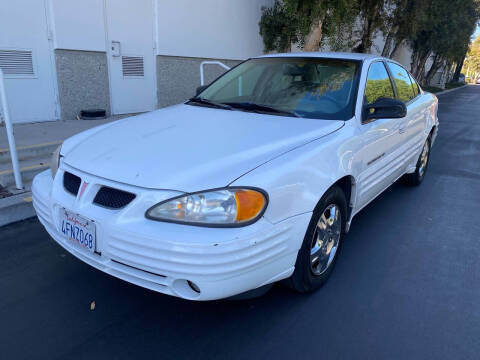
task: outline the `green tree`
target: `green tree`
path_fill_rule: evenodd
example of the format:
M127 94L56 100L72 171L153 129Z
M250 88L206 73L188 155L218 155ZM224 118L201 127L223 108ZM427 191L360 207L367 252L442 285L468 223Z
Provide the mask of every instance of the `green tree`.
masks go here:
M296 15L289 12L280 0L275 0L273 7L262 7L262 16L259 25L261 37L262 36L264 44L264 50L267 52L273 51L290 52L292 43L297 43L299 40L298 33L296 28L297 24L297 20Z
M428 3L424 11L417 24L419 30L409 39L413 51L411 67L412 72L420 82L429 82L440 67L445 66L449 67L455 62L459 62L467 50L470 36L473 32L475 25L479 15L479 0L436 0ZM433 63L425 77L425 65L429 57L433 56Z
M475 1L463 1L457 9L457 11L464 16L453 16L450 28L452 32L450 36L442 38L438 42L433 61L433 63L426 75L425 79L425 83L429 83L435 74L442 65L445 65L447 69L450 69L454 63L460 63L463 59L468 50L471 34L473 33L478 17L479 12L478 5Z
M266 51L290 51L293 43L308 51L317 51L326 43L334 50L349 48L359 52L370 52L374 36L381 31L386 39L382 55L393 57L402 44L409 44L413 51L411 65L412 72L421 83L430 81L441 67L451 68L455 64L461 64L467 51L470 36L480 15L480 0L306 0L276 0L271 8L263 8L262 16L259 24ZM431 57L432 64L425 75L426 62Z
M354 49L356 52L369 53L371 50L374 35L379 31L385 32L388 25L388 15L390 0L357 0L357 7L358 17L360 24L360 30L358 33L359 43Z
M471 44L463 65L463 71L466 75L475 80L480 76L480 35L478 35Z
M262 10L262 16L259 24L260 30L260 34L263 39L265 47L265 51L289 51L292 44L297 44L306 51L318 51L324 38L335 35L349 24L353 25L355 18L355 9L354 5L357 0L276 0L272 7L264 7Z
M401 45L409 41L414 41L419 30L419 25L422 19L425 15L428 0L391 0L389 3L386 18L386 31L384 31L385 41L381 56L389 57L391 58L395 56Z

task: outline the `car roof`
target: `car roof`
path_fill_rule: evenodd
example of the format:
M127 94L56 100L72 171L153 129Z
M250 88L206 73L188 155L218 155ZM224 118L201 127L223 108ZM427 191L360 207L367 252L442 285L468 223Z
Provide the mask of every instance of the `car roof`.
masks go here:
M364 61L366 60L383 58L377 55L359 53L337 52L297 52L295 53L283 53L269 54L257 57L258 58L263 58L286 57L321 58L348 59Z

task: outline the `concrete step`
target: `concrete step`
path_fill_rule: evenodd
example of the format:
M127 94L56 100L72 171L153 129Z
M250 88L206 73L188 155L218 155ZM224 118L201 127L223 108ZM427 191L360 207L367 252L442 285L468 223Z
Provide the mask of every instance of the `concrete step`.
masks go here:
M50 159L47 155L47 157L32 159L28 159L20 161L19 163L22 180L24 184L31 181L35 175L49 168L50 166ZM4 163L0 165L0 185L5 188L9 187L15 183L13 171L10 164Z
M29 167L33 165L44 164L50 165L51 161L51 155L47 154L47 155L40 156L33 158L24 159L19 161L19 167L21 168L25 168ZM0 173L1 173L6 170L11 170L12 166L11 162L8 162L4 163L0 163Z
M0 227L11 223L29 218L35 216L35 212L32 205L32 201L31 192L26 192L18 194L6 198L0 199Z
M24 160L41 157L50 157L56 149L61 143L61 141L55 141L51 142L26 146L17 147L17 153L19 161ZM0 164L11 163L10 152L8 148L0 149Z

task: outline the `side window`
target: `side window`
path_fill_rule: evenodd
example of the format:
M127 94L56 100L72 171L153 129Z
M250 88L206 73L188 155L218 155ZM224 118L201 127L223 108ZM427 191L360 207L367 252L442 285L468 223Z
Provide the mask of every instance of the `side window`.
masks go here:
M419 87L417 83L413 77L409 74L410 76L410 78L412 85L414 93L414 97L416 97L418 95L420 91L419 92Z
M402 67L394 63L388 62L388 65L393 77L394 82L397 90L398 99L404 102L408 102L415 97L414 92L410 78L406 70Z
M383 63L384 62L374 62L370 67L368 73L366 86L365 91L365 95L366 101L369 105L374 102L380 98L395 98L394 93L390 79L387 71Z

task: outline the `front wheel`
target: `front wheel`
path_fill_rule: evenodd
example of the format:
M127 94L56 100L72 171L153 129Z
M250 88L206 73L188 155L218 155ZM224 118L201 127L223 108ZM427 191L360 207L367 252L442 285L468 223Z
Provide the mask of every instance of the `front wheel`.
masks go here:
M329 277L335 264L341 245L345 230L347 208L345 196L343 192L338 186L334 186L323 196L313 213L312 217L303 242L298 254L294 272L287 282L288 286L299 292L304 293L312 292L323 285Z
M424 144L422 151L417 162L415 172L410 174L406 174L403 179L406 184L412 186L417 186L421 184L425 176L428 167L431 147L430 138L429 136Z

